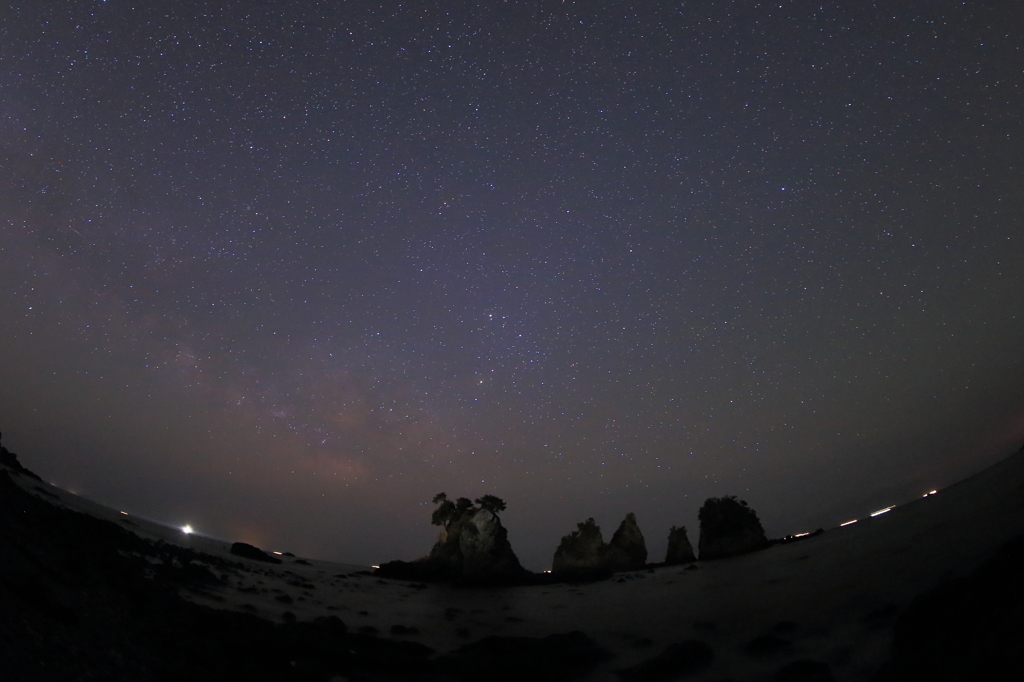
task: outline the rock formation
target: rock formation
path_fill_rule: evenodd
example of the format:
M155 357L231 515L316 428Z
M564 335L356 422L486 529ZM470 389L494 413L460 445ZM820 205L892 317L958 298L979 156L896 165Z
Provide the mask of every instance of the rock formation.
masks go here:
M665 561L665 565L675 565L694 562L696 559L692 546L688 538L685 526L679 527L673 526L670 530L668 540L668 546Z
M706 500L698 515L700 523L699 554L701 560L716 559L744 553L764 548L769 544L756 512L748 507L746 501L738 500L733 495L720 498L710 498Z
M600 529L591 517L585 521L577 524L577 530L563 537L554 555L552 566L552 574L556 577L574 579L585 579L598 576L605 577L611 573L603 566L603 552L605 545Z
M604 543L600 529L592 517L578 524L577 530L562 538L553 558L552 575L557 578L572 580L594 580L609 577L613 572L642 569L646 565L647 553L644 538L638 527L634 513L628 513L608 544Z
M630 511L614 534L610 542L605 549L605 564L613 571L641 570L646 566L647 556L647 551L644 538L637 524L635 515Z
M505 502L490 494L476 500L476 505L467 498L459 498L453 502L443 492L434 498L434 503L439 505L432 514L432 523L443 527L429 555L413 562L395 561L382 564L375 574L398 579L450 581L470 585L492 585L517 584L530 581L532 575L521 566L507 538L507 532L496 513L505 509Z
M443 568L445 574L458 581L473 583L497 583L513 581L522 577L525 571L520 564L507 538L507 532L494 512L485 508L476 508L467 510L440 532L438 538L427 560L432 563Z

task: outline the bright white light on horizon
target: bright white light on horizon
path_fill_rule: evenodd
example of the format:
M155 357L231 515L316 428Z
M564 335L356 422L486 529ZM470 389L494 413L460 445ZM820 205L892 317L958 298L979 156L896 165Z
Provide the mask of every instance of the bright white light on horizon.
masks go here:
M794 537L802 537L806 536L810 534L809 532L802 532L804 533L799 533L794 535Z
M278 551L273 551L272 553L279 556L283 555L282 552Z
M379 569L381 567L378 565L372 565L371 568L375 569Z
M848 521L844 523L840 524L840 527L847 526L855 523L859 520L855 519L854 520Z
M926 497L937 494L937 490L933 490L922 496L924 497Z
M873 517L886 513L895 507L895 505L888 507L877 511L872 513L870 516Z
M186 534L190 534L193 533L193 529L190 525L186 525L181 528L182 532Z

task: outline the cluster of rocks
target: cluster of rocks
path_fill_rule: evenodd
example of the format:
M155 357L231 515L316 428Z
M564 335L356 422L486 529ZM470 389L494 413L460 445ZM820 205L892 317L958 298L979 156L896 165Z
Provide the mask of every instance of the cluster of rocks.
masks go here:
M554 555L552 573L555 578L573 580L600 579L618 571L638 570L645 567L648 554L643 536L637 524L635 514L629 513L621 523L608 544L604 542L600 529L592 517L578 524L577 530L563 537Z
M505 585L534 583L546 579L524 569L513 551L498 514L505 509L505 503L491 494L473 501L466 498L450 500L441 492L433 499L436 506L431 522L441 527L437 541L427 556L411 562L395 561L382 564L376 573L383 577L416 580L437 580L469 585ZM605 542L600 529L592 517L576 525L577 529L563 537L554 554L550 579L573 581L601 580L617 572L640 570L649 566L645 540L634 513L627 513L609 542ZM722 558L761 549L770 544L755 512L742 500L728 496L708 499L699 512L700 528L699 551L701 560ZM667 552L662 566L693 563L697 558L684 526L673 526L669 532Z
M642 569L647 566L647 552L644 539L633 513L628 513L608 544L604 543L600 529L592 517L576 525L578 529L563 537L554 555L552 573L557 579L576 580L602 579L616 572ZM769 544L756 513L743 501L731 496L719 498L709 498L699 512L700 528L699 550L701 560L717 559L762 549ZM667 553L663 565L675 565L693 562L697 559L684 526L673 526L669 532Z

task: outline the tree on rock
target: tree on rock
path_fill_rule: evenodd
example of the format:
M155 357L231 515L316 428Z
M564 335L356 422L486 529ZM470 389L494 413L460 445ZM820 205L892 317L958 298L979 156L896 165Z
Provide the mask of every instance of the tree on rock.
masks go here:
M496 515L497 513L506 510L506 503L501 499L496 496L489 494L475 500L475 502L481 509L485 509Z
M434 511L431 519L432 525L437 525L446 528L455 515L456 507L455 503L447 499L446 493L442 492L433 497L433 503L439 505Z
M603 565L603 556L604 543L600 528L592 517L577 524L577 529L562 538L553 558L552 574L558 577L573 579L589 579L606 576L611 573Z
M461 497L455 502L448 500L446 493L442 492L434 496L433 503L439 505L433 512L431 520L432 524L441 526L447 529L452 523L456 522L464 515L473 509L473 503L467 498ZM493 496L484 496L487 497L492 497L500 502L500 499ZM504 504L502 501L502 509L504 509Z
M393 561L382 565L378 571L381 576L405 579L428 579L447 580L467 584L487 585L512 584L525 580L528 574L518 561L507 538L507 532L496 514L506 508L505 502L494 495L486 495L476 500L477 507L469 498L461 497L452 502L443 491L432 499L437 506L431 516L432 525L442 526L436 542L428 556L413 562Z
M757 515L743 500L737 500L735 496L726 496L719 498L708 498L700 510L698 516L700 523L699 551L701 560L721 558L757 550L765 547L769 544Z

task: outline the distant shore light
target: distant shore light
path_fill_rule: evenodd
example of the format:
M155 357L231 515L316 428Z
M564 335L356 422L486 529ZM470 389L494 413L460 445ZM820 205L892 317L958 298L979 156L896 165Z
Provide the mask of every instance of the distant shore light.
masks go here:
M181 528L182 532L186 534L190 534L193 533L193 529L190 525L186 525Z
M283 555L282 552L278 551L273 551L272 553L279 556Z
M873 517L886 513L895 507L895 505L893 505L886 508L873 512L870 516Z
M922 496L924 497L926 497L937 494L937 490L933 490Z
M379 569L381 567L378 565L372 565L371 568L375 569Z
M793 537L797 538L798 537L802 537L806 536L810 534L809 532L802 532L804 533L799 533L794 535Z
M854 520L848 521L844 523L840 524L840 527L847 526L855 523L859 520L855 519Z

